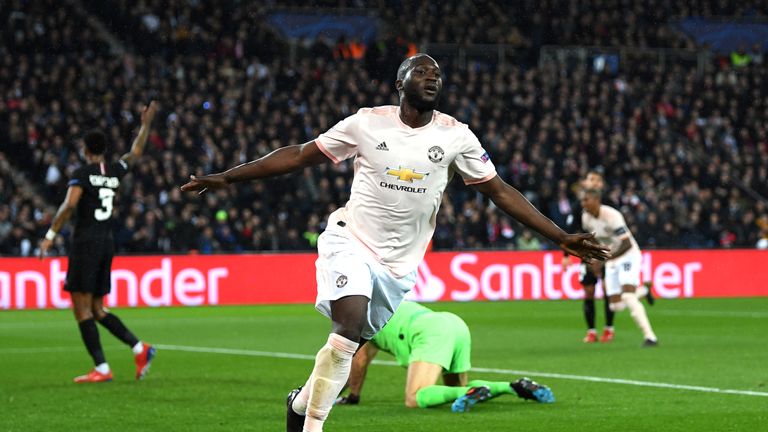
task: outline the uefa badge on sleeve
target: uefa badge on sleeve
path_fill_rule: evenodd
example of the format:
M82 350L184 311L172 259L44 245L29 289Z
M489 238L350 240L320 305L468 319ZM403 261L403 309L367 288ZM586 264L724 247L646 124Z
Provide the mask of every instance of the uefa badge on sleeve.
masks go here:
M337 288L341 288L345 286L347 284L348 280L347 276L343 275L341 275L337 278L336 283Z

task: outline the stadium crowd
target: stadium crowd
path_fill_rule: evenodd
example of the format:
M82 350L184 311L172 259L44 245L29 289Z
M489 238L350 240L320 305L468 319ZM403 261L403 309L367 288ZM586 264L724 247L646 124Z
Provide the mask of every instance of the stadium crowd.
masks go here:
M2 39L0 46L0 254L30 255L47 228L75 167L79 166L78 141L86 129L99 126L111 137L113 159L128 150L138 124L138 109L152 98L163 104L143 160L123 183L123 199L117 205L116 247L120 253L306 250L314 248L326 216L350 195L351 163L329 164L305 170L301 175L247 184L199 196L181 195L178 187L189 174L204 174L250 160L281 146L310 140L362 106L396 104L394 70L409 48L394 38L362 59L335 58L333 47L317 41L307 44L293 66L284 54L285 42L264 22L264 9L247 9L230 2L172 2L176 8L163 8L164 1L144 1L134 8L119 0L103 2L115 12L106 26L142 55L113 55L104 39L72 5L51 0L27 3L16 0L0 4ZM620 207L642 248L747 247L768 243L768 208L738 187L740 183L768 197L768 73L755 56L743 66L721 58L701 77L694 68L637 63L613 75L588 68L565 69L551 65L522 64L491 66L472 62L467 69L447 68L441 110L470 125L490 153L499 173L561 226L574 207L578 181L590 168L602 166L607 180L606 199ZM527 50L545 43L689 47L691 42L670 32L661 18L734 2L695 2L669 10L648 2L627 16L593 2L585 16L578 1L570 9L553 0L524 22L488 1L488 32L447 33L473 27L460 23L439 26L428 2L403 2L402 10L430 19L425 27L406 27L404 38L414 40L511 43ZM489 206L478 194L454 181L440 212L433 245L436 249L498 248L527 250L551 247ZM537 41L536 33L549 25L556 39ZM66 251L66 236L58 236L57 252ZM102 16L98 2L87 2L90 12ZM512 22L517 31L500 31ZM398 18L381 12L391 23Z

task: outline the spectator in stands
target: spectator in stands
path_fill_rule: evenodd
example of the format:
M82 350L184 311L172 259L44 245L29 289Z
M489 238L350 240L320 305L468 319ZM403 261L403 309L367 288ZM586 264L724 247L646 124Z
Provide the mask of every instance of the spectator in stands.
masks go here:
M751 56L746 52L746 48L742 45L738 50L733 51L730 55L731 63L734 67L739 68L745 67L749 65L751 61Z
M525 251L532 251L541 250L542 248L541 244L538 238L534 237L533 233L529 230L525 229L520 236L517 241L517 249Z
M755 246L758 249L768 249L768 228L763 228L761 232L760 237Z

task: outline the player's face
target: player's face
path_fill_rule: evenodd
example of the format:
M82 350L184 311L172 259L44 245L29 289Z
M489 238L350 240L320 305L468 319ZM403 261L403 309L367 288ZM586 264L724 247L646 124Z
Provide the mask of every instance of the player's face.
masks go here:
M587 189L602 189L604 185L603 177L595 173L589 173L582 183L583 187Z
M440 67L433 59L427 56L423 56L414 60L412 65L402 81L403 89L405 96L410 104L421 111L432 110L436 108L442 88L442 80Z
M585 193L580 193L580 203L583 209L591 213L596 213L600 206L600 200L596 196Z

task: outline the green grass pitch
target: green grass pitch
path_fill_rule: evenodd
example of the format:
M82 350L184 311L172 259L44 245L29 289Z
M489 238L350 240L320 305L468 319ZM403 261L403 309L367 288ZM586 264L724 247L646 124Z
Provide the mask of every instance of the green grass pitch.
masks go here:
M741 299L663 300L647 310L662 344L657 349L640 349L641 337L626 311L617 317L617 339L611 344L584 345L581 302L438 303L431 307L459 314L468 323L473 335L473 365L478 368L531 371L530 377L551 386L557 399L555 404L538 404L507 395L476 406L470 413L453 414L448 406L424 410L409 410L403 407L404 369L384 364L371 366L360 405L335 407L325 427L329 431L591 431L765 431L768 418L768 298ZM107 357L116 376L112 383L76 386L70 379L91 367L70 311L0 311L0 431L284 431L285 396L290 389L304 382L312 367L311 358L325 340L330 324L309 305L281 306L187 308L115 310L138 336L161 347L147 379L135 383L131 352L100 327ZM472 372L469 377L508 381L520 377L516 373ZM697 387L701 389L643 386L639 381ZM590 377L631 380L639 383L594 382ZM731 389L752 394L717 392L712 389ZM272 353L301 354L295 358Z

